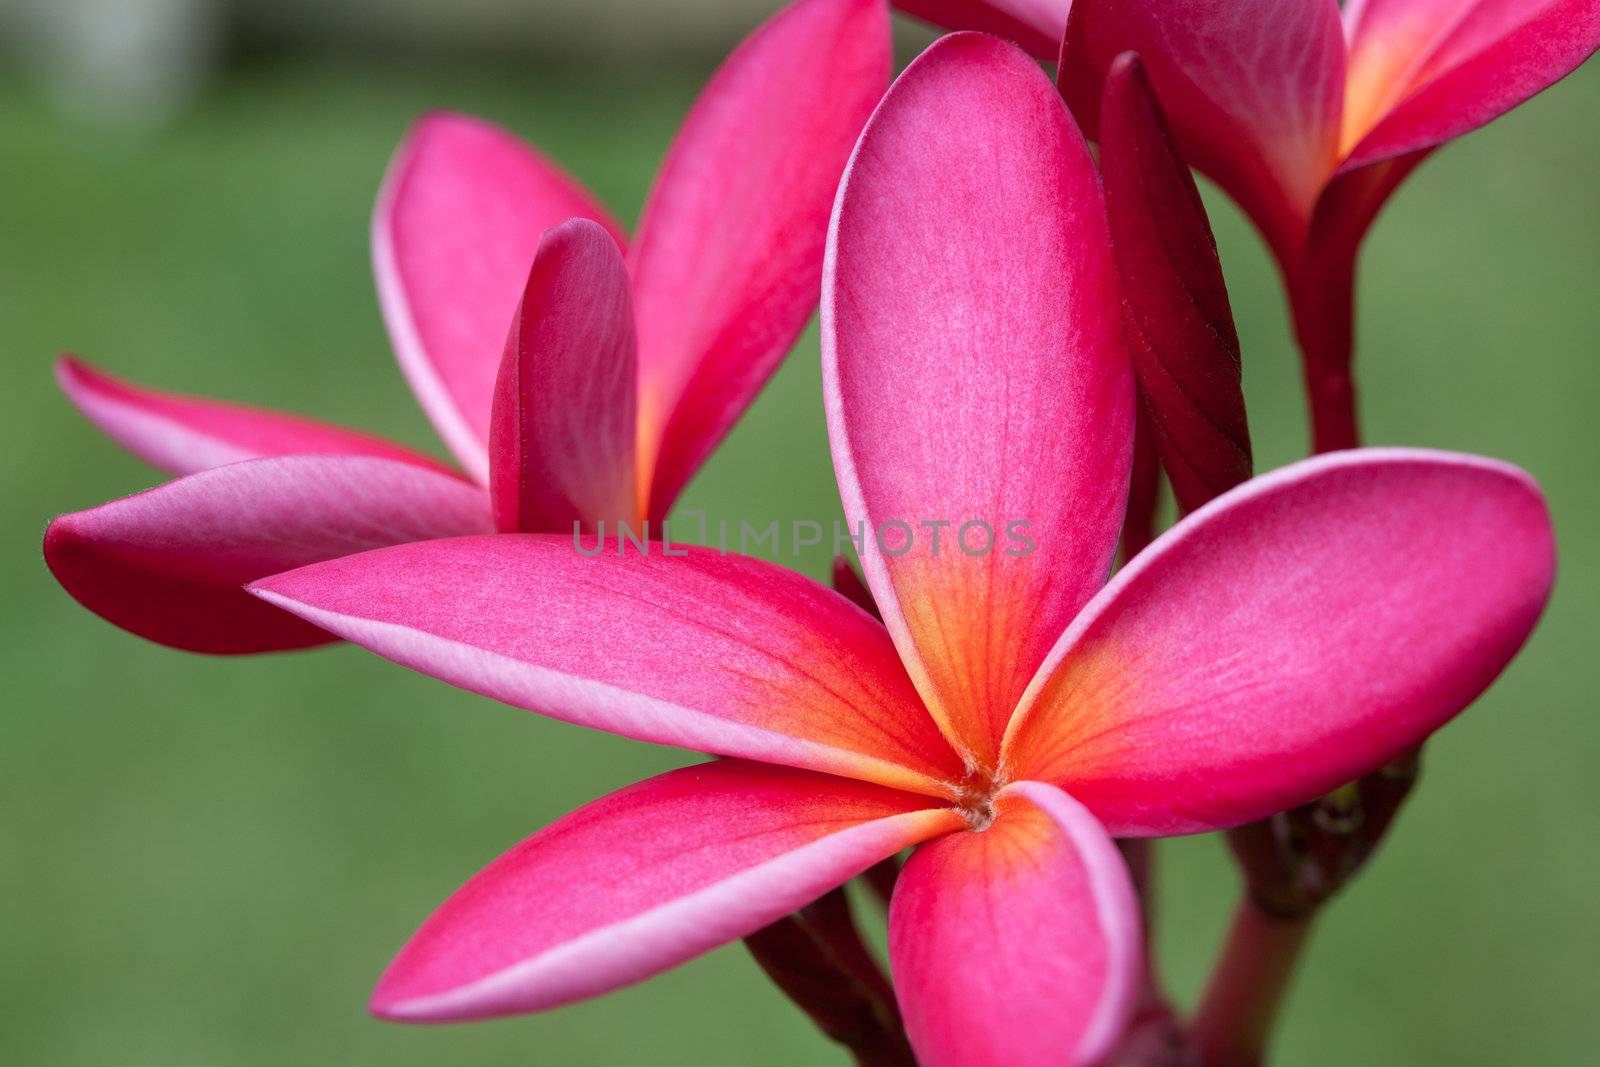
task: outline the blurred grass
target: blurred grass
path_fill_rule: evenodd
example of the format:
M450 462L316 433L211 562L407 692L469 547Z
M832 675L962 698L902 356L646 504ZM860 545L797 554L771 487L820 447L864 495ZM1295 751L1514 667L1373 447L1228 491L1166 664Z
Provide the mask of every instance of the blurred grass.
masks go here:
M392 364L370 290L366 214L387 155L411 117L430 106L478 111L533 138L630 220L702 72L601 79L502 67L276 65L238 71L177 127L146 143L60 123L17 86L0 86L0 339L5 357L1 648L7 715L0 755L0 901L0 1062L35 1065L312 1063L827 1064L843 1062L762 980L737 946L612 998L536 1018L438 1029L400 1028L365 1018L363 997L392 952L441 898L495 854L572 806L686 757L509 711L350 649L219 662L133 640L87 614L54 587L37 556L45 519L150 485L156 476L89 430L54 392L49 359L68 347L143 382L301 411L439 450ZM1594 694L1600 690L1600 501L1596 495L1600 240L1600 68L1591 68L1514 116L1432 160L1402 193L1370 244L1363 276L1362 367L1371 440L1485 451L1527 465L1548 488L1565 551L1556 603L1527 651L1486 699L1430 747L1423 786L1374 870L1325 919L1293 996L1279 1048L1283 1065L1587 1063L1600 1046L1593 958L1599 930L1592 766L1600 741ZM838 509L822 426L814 329L684 500L730 518L828 518ZM1250 412L1263 468L1295 459L1305 436L1283 314L1268 263L1234 211L1212 198L1246 349ZM1163 962L1181 999L1193 996L1224 921L1233 881L1218 841L1194 838L1162 849Z

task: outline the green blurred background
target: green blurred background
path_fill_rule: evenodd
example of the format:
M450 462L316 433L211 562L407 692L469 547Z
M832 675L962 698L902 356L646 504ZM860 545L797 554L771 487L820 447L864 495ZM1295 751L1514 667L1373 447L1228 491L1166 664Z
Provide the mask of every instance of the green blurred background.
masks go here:
M387 157L411 117L431 106L476 111L530 137L632 221L675 126L722 49L754 22L754 4L647 62L631 51L565 61L479 50L355 47L334 35L312 47L234 46L193 97L157 125L62 108L17 63L0 70L0 336L5 356L1 653L6 713L0 762L0 1062L11 1064L842 1064L736 945L639 987L542 1017L427 1030L377 1023L364 1015L365 995L392 952L446 894L498 852L578 803L691 757L539 719L444 687L352 648L226 661L186 655L139 641L90 616L55 587L38 556L46 519L154 484L157 476L98 436L54 390L50 360L66 348L149 384L300 411L441 451L391 362L367 266L367 212ZM1281 1064L1570 1064L1600 1055L1594 764L1599 748L1600 499L1595 492L1600 320L1600 67L1594 67L1425 165L1378 226L1362 270L1361 369L1370 440L1474 450L1522 463L1547 487L1564 552L1556 600L1530 647L1482 702L1429 747L1423 785L1373 870L1325 916L1291 999L1278 1048ZM755 521L834 515L837 505L821 414L815 328L690 490L683 506ZM1211 198L1245 348L1252 425L1263 470L1297 458L1306 437L1278 284L1257 241L1229 204ZM1161 847L1161 962L1181 1003L1195 996L1236 890L1221 842L1201 837ZM911 30L901 60L926 36Z

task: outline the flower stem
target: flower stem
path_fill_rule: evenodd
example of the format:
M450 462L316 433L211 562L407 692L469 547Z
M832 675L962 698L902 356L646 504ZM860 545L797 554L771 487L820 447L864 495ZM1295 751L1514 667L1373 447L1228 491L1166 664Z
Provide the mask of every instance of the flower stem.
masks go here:
M1355 251L1317 256L1312 264L1295 273L1289 285L1296 337L1301 350L1304 379L1311 423L1313 452L1320 453L1358 447L1361 439L1353 371L1354 347L1354 293Z
M1224 950L1191 1031L1204 1067L1249 1067L1259 1062L1307 935L1321 908L1356 876L1380 844L1417 779L1420 753L1415 749L1370 774L1311 803L1229 831L1228 840L1247 884Z
M1303 242L1276 242L1277 257L1284 266L1297 341L1301 349L1312 425L1313 450L1318 453L1360 446L1361 438L1352 368L1354 354L1355 272L1363 238L1394 190L1428 155L1430 150L1422 150L1337 177L1321 195Z
M1189 1033L1204 1067L1255 1067L1264 1062L1266 1046L1312 924L1312 913L1295 916L1278 916L1270 913L1247 895L1236 909L1223 951Z

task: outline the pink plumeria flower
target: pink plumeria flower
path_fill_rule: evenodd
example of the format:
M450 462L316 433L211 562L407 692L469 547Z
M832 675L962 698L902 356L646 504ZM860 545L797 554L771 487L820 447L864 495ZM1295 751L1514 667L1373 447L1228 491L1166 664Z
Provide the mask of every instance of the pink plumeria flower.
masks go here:
M1263 232L1284 272L1307 365L1320 449L1353 445L1356 433L1348 399L1355 262L1363 237L1392 192L1436 147L1483 126L1559 81L1600 49L1600 0L1349 0L1342 8L1331 0L897 0L898 6L950 28L993 29L1013 36L1043 59L1060 60L1061 86L1076 116L1093 135L1102 80L1120 52L1140 52L1187 158L1233 196Z
M1122 51L1140 52L1191 161L1216 178L1256 220L1286 264L1292 263L1319 211L1341 217L1317 219L1317 224L1366 226L1395 185L1429 150L1486 124L1562 79L1600 48L1600 0L1350 0L1341 7L1335 0L900 0L897 7L950 28L987 28L1008 34L1045 60L1062 59L1062 83L1079 121L1091 127L1099 107L1098 82Z
M62 386L83 413L132 453L181 478L148 492L55 520L45 539L45 559L64 588L91 610L134 633L171 646L212 653L258 652L319 644L331 636L244 593L245 582L293 567L383 545L496 530L571 531L574 522L659 520L793 345L816 304L829 207L852 144L890 78L889 15L884 0L797 0L756 31L730 56L703 91L662 165L632 245L591 196L531 148L486 122L458 115L432 114L416 124L394 158L376 208L372 242L380 302L401 365L422 405L468 477L398 445L303 418L135 387L69 358L58 366Z
M1026 55L994 38L969 33L943 39L902 74L864 130L834 208L823 297L825 398L845 514L870 530L902 520L1030 520L1035 552L968 555L953 545L864 541L864 570L887 627L835 592L775 565L701 548L686 555L581 555L566 536L468 537L386 548L273 576L252 586L266 600L416 670L519 707L629 736L731 758L662 775L594 802L532 836L471 880L420 929L377 986L372 1009L393 1020L444 1021L544 1010L633 983L764 926L907 846L917 846L893 892L889 945L898 994L915 1051L928 1067L1094 1063L1113 1047L1134 1002L1141 959L1136 901L1111 837L1215 831L1306 801L1413 746L1471 702L1515 655L1541 613L1553 575L1553 545L1545 503L1528 475L1490 459L1411 450L1354 451L1300 464L1246 484L1191 514L1105 585L1122 515L1133 432L1133 391L1099 185L1087 148L1052 85Z

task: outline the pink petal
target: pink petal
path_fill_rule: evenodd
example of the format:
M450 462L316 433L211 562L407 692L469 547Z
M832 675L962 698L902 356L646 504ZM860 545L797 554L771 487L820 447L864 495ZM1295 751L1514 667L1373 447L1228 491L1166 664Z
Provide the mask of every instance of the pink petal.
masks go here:
M1176 133L1183 155L1237 198L1282 255L1296 243L1310 219L1316 198L1336 164L1344 81L1344 40L1337 5L1331 0L1076 0L1071 10L1062 65L1063 91L1080 121L1089 129L1099 107L1099 81L1117 55L1131 49L1141 54Z
M849 523L868 532L860 553L873 594L929 708L949 736L977 763L992 763L1005 722L1052 640L1105 579L1121 523L1133 435L1133 393L1099 183L1085 145L1048 80L1025 54L993 37L962 33L937 42L898 79L863 135L836 206L823 301L824 382L834 460Z
M1084 807L1057 788L1038 782L1015 782L998 794L993 825L979 833L956 833L918 848L897 881L890 913L890 958L908 1033L922 1067L969 1067L980 1064L1032 1067L1098 1064L1114 1048L1134 1008L1141 968L1140 923L1137 903L1125 864L1105 831Z
M1420 742L1467 706L1490 684L1522 646L1546 603L1554 571L1554 545L1546 506L1531 478L1512 466L1476 457L1406 449L1346 451L1303 462L1243 485L1182 522L1124 569L1063 637L1031 689L1005 746L1008 773L1055 782L1073 793L1118 836L1181 834L1227 827L1292 807L1373 769Z
M1351 148L1416 87L1433 55L1472 9L1484 6L1480 0L1348 0L1341 8L1348 46L1342 144ZM1525 10L1536 5L1524 0L1512 0L1509 5Z
M1600 5L1593 0L1371 0L1350 14L1351 56L1344 140L1350 152L1346 170L1431 147L1482 126L1548 88L1581 65L1600 48Z
M524 535L469 538L408 545L338 560L266 579L253 587L259 596L406 666L509 704L647 741L828 771L944 797L962 768L922 710L883 627L839 595L782 567L707 549L673 548L675 559L631 547L619 555L614 539L600 556L580 555L573 535ZM584 537L583 550L594 551L595 538Z
M136 495L52 521L43 544L47 564L64 589L86 607L118 626L159 643L198 652L239 653L304 647L333 640L331 636L250 596L242 587L251 580L300 565L389 544L487 530L490 522L484 493L460 479L409 464L368 457L294 456L252 460L199 472Z
M1136 54L1127 53L1115 60L1105 83L1101 112L1100 155L1113 248L1126 295L1132 355L1151 430L1181 509L1190 511L1251 476L1252 455L1242 387L1240 346L1216 246L1201 197L1186 162L1178 155L1168 126ZM1153 510L1154 487L1144 502Z
M638 982L769 924L903 848L964 825L952 808L930 809L926 798L823 775L738 761L722 761L670 772L590 803L532 836L475 876L428 920L396 958L373 993L372 1011L387 1018L414 1021L460 1020L546 1010Z
M292 454L334 454L374 456L447 471L437 460L375 437L288 414L145 388L106 373L73 356L64 356L56 363L57 379L64 393L91 422L137 457L167 473L184 474L249 459Z
M1060 43L1072 0L893 0L897 9L948 30L972 30L993 34L1014 42L1044 61L1053 62L1057 59Z
M380 303L399 362L419 400L450 449L474 479L488 481L487 443L496 375L508 331L542 231L571 217L584 217L603 223L621 245L622 231L583 189L527 145L492 124L462 115L435 113L418 120L394 156L375 209L372 237L374 264Z
M499 530L570 531L575 520L592 529L598 520L633 521L637 512L635 476L636 376L634 323L627 271L613 238L593 221L574 219L548 230L542 238L506 346L496 394L490 438L491 494Z
M816 307L829 208L852 145L888 81L892 61L887 10L883 0L797 0L756 31L732 54L705 88L663 164L642 218L632 260L639 328L641 463L653 469L649 514L658 519L780 363Z

